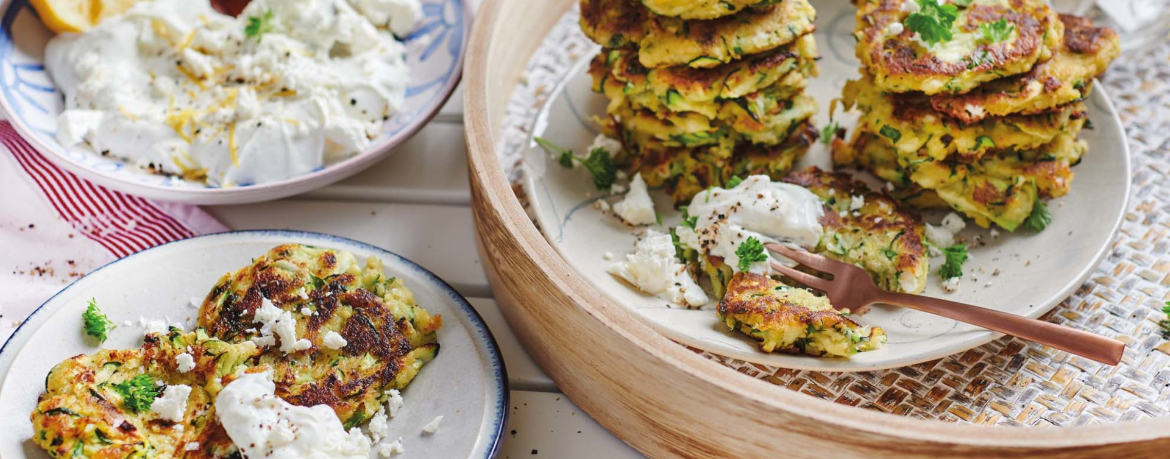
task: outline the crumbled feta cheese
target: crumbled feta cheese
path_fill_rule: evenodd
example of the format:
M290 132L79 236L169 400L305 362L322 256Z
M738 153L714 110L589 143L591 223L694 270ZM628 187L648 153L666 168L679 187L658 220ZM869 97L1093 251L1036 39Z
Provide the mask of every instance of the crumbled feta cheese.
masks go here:
M608 252L608 251L603 254L603 258L608 261L613 259L614 258L614 254L612 252Z
M399 439L393 442L381 444L379 447L379 453L381 456L386 458L402 454L405 450L401 442L401 437Z
M982 118L985 113L984 107L972 104L967 104L963 109L970 115L977 118Z
M390 432L390 428L388 423L388 419L384 409L380 408L369 421L366 428L373 443L377 443L388 436Z
M153 401L150 408L153 413L164 419L174 422L182 422L185 413L188 398L191 392L190 386L178 384L180 385L170 385L165 388L162 395Z
M898 274L898 282L903 292L912 293L916 292L919 286L918 278L912 273L904 271Z
M633 225L647 225L654 224L657 220L657 215L654 208L654 204L648 193L646 185L639 172L630 183L630 189L624 199L613 205L614 212L626 222Z
M305 338L298 339L296 333L296 322L291 313L278 308L268 298L263 298L261 307L255 311L253 322L261 324L260 332L261 336L251 339L259 347L276 345L276 338L280 338L280 350L286 354L312 348L312 343Z
M927 223L925 230L925 235L928 241L941 248L949 247L955 244L955 236L966 227L966 222L957 214L952 212L945 217L938 226Z
M620 183L614 183L610 188L610 193L615 195L624 193L628 190L627 186Z
M302 299L307 299L309 298L306 290L304 286L303 286L301 287L300 287L297 293L298 297Z
M200 442L190 442L185 445L184 451L194 451L198 450L200 446Z
M599 133L593 140L586 151L582 152L586 158L595 148L600 148L608 152L611 157L615 156L621 153L622 149L622 145L619 141Z
M301 315L309 316L313 314L313 312L310 308L306 307L302 307L300 310Z
M859 196L852 196L850 204L850 210L853 211L859 210L863 208L865 201L864 195Z
M322 345L328 349L337 350L344 348L348 344L347 340L337 333L333 331L328 331L322 339Z
M904 25L900 22L893 22L888 25L886 30L888 35L892 35L894 36L902 34L905 30Z
M396 389L391 389L385 392L389 397L386 403L387 407L387 413L392 419L404 405L404 400L400 393L400 391Z
M196 367L195 363L193 358L191 354L187 353L183 353L176 356L176 360L177 368L180 373L186 373L190 371Z
M597 201L598 209L604 211L608 211L612 210L610 205L607 201L603 199L600 199Z
M436 417L422 428L423 434L428 435L434 434L438 430L443 417L442 415Z
M651 229L647 231L645 237L637 243L635 253L626 255L626 260L612 264L606 271L623 279L645 292L674 303L695 306L705 305L708 301L706 294L690 275L685 265L678 261L675 256L675 249L671 236Z
M168 330L168 326L166 322L162 320L150 319L140 316L139 321L139 327L145 329L144 334L157 333L166 333Z
M993 228L989 231L990 236L994 239L999 237L1000 233L997 229Z
M911 13L915 13L920 11L921 7L917 2L912 0L903 1L900 8L902 12Z
M959 287L960 280L959 276L942 281L942 285L946 290L950 292L954 292L958 291Z

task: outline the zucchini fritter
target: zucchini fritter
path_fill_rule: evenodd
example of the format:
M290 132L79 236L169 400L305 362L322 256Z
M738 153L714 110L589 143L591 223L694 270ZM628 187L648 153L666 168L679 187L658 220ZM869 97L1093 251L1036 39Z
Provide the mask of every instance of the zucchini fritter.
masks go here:
M580 26L587 37L607 48L637 48L639 61L646 67L685 65L696 67L713 67L750 55L769 51L791 43L815 29L815 11L807 0L781 0L770 6L744 10L734 15L711 20L691 21L656 15L635 0L582 0Z
M943 93L965 93L986 82L1030 71L1035 64L1049 60L1061 46L1064 26L1045 0L975 0L967 6L959 7L957 17L950 28L953 38L945 42L927 46L925 42L914 39L916 34L906 22L911 10L902 5L917 0L853 0L858 8L855 36L858 42L856 53L863 64L875 77L876 85L886 91L897 92L919 91L931 95ZM1003 20L1013 28L1005 40L991 43L984 39L980 25Z
M903 163L927 160L943 160L953 155L961 156L968 161L977 159L988 152L998 150L1026 150L1035 149L1051 142L1059 135L1070 130L1073 122L1085 115L1085 105L1080 102L1058 107L1048 112L1032 115L1013 115L996 118L989 118L973 124L966 124L937 111L931 106L929 98L917 93L898 94L884 93L874 85L871 78L864 76L859 80L850 81L846 85L842 99L846 109L856 106L862 113L858 126L859 130L875 134L896 148Z
M199 324L212 334L230 342L243 342L261 337L254 322L256 310L267 300L296 319L296 335L312 342L311 348L284 355L275 344L267 347L256 363L272 366L277 395L291 403L302 406L329 405L348 428L357 425L374 414L386 399L385 390L405 388L424 364L434 358L439 349L435 334L442 324L441 316L433 316L415 303L413 295L399 279L385 277L380 260L370 257L362 267L351 253L295 244L277 246L246 267L222 277L205 300L200 311ZM328 331L339 333L348 343L337 351L324 346L321 341Z
M232 344L210 337L202 329L187 333L173 328L167 333L146 335L143 348L127 350L102 350L92 355L79 355L56 365L46 377L46 391L40 398L31 418L34 429L33 441L55 457L122 458L220 458L239 457L236 448L214 415L214 398L236 370L244 367L260 353L251 342ZM127 405L115 386L141 375L147 375L166 385L184 384L192 387L182 422L176 423L160 417L149 410L137 411ZM177 369L176 355L190 353L196 366L184 374ZM186 451L188 443L198 443L198 448Z
M737 99L762 91L771 91L775 99L788 100L807 86L807 77L816 75L817 71L815 60L818 56L815 42L809 34L792 44L770 52L753 55L732 63L712 68L693 68L685 66L673 66L648 69L640 64L632 50L603 50L591 63L589 71L593 78L593 91L604 93L611 101L611 105L623 103L627 100L636 107L658 112L696 112L715 119L724 100Z
M677 17L683 19L713 19L734 14L742 9L752 7L762 7L775 3L780 0L641 0L642 4L649 8L653 13L664 16Z
M931 97L931 104L937 110L968 124L977 122L989 117L999 117L1015 114L1037 114L1062 105L1079 101L1088 97L1093 79L1105 72L1109 65L1120 53L1120 41L1114 30L1104 27L1095 27L1090 19L1066 15L1059 15L1065 29L1062 47L1052 60L1038 64L1030 71L1022 75L991 81L965 94L959 95L940 94Z
M1087 143L1076 139L1085 121L1081 119L1074 121L1069 131L1061 134L1052 142L1037 149L1024 151L1000 151L971 162L956 160L923 162L900 166L894 151L884 142L866 133L859 133L849 145L838 145L834 150L834 163L838 165L859 165L900 189L899 198L912 206L932 208L941 204L945 208L951 208L971 218L980 226L987 227L992 223L1012 232L1030 215L1036 200L1063 196L1069 192L1074 175L1070 168L1078 163L1087 148Z
M713 120L692 112L670 113L657 113L643 109L634 109L628 106L619 106L613 113L613 121L620 126L624 136L639 146L655 141L666 147L699 147L731 143L751 143L765 145L776 145L785 141L797 128L814 115L817 109L815 102L811 97L801 94L790 100L776 100L769 91L764 91L742 99L724 102L717 118Z
M826 172L813 167L787 175L783 181L805 187L821 198L825 205L825 212L820 221L825 233L813 251L821 255L861 267L868 271L878 287L889 291L919 293L925 288L929 267L929 258L925 251L924 236L925 226L918 216L887 195L871 191L865 183L855 180L847 174ZM861 197L862 203L853 202Z
M847 356L880 348L886 340L886 335L880 327L861 326L832 307L827 298L814 295L808 290L789 286L764 275L740 272L734 275L729 282L727 293L716 308L720 319L730 330L737 330L760 341L761 350L768 352L802 353L817 356Z

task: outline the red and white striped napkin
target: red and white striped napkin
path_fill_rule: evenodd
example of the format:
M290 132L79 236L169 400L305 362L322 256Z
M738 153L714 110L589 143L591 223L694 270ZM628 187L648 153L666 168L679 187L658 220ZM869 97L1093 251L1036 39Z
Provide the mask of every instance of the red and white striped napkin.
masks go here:
M5 342L17 325L52 295L83 275L114 260L157 245L202 234L225 231L229 229L198 207L152 201L111 190L84 180L55 166L39 154L17 134L8 122L0 121L0 240L0 292L4 292L0 305L0 343Z

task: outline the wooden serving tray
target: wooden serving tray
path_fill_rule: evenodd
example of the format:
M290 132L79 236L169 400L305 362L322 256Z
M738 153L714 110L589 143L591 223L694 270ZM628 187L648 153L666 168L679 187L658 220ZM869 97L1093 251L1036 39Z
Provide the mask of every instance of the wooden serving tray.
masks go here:
M1077 458L1122 457L1149 458L1170 456L1170 419L1162 418L1112 424L1054 428L991 427L920 420L861 409L814 398L741 374L693 352L654 332L579 276L546 241L522 208L497 156L497 136L509 98L536 47L576 0L487 0L475 21L465 69L464 98L473 209L481 258L505 317L535 360L576 404L629 444L651 457L859 457L922 458L1017 457Z

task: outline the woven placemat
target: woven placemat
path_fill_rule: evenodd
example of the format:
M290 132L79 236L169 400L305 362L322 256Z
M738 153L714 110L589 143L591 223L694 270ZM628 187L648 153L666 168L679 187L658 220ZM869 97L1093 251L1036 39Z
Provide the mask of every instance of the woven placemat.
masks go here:
M1117 338L1128 345L1121 364L1111 367L1041 345L1005 337L971 350L942 359L891 370L854 373L830 373L784 369L745 362L693 349L697 353L745 374L815 397L863 408L926 419L989 425L1030 426L1062 426L1125 421L1170 414L1170 344L1162 335L1158 322L1166 317L1160 310L1170 296L1170 156L1165 152L1170 149L1170 41L1156 47L1122 56L1102 80L1123 121L1134 159L1133 193L1123 226L1111 252L1092 275L1071 297L1042 318L1049 321ZM514 184L521 173L520 158L534 120L570 67L595 46L579 32L575 9L555 26L534 55L506 110L497 147L501 162ZM513 187L524 203L521 186Z

